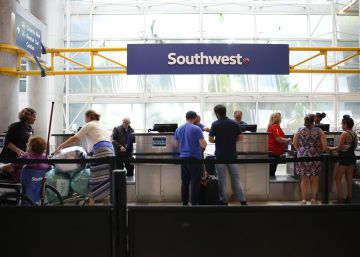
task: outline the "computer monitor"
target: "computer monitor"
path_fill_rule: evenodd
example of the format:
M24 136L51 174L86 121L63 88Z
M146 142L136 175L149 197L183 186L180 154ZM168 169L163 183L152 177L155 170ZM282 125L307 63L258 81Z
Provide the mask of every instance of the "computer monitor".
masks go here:
M175 131L178 127L178 125L176 124L154 124L153 129L149 131L165 132L175 132Z
M256 132L257 130L257 125L255 124L250 124L252 125L248 124L241 124L243 125L239 125L242 131L244 132L248 131L249 132Z
M330 124L315 124L315 127L321 128L324 132L329 132L330 126Z
M326 138L327 142L327 145L332 147L335 146L335 139L333 138Z

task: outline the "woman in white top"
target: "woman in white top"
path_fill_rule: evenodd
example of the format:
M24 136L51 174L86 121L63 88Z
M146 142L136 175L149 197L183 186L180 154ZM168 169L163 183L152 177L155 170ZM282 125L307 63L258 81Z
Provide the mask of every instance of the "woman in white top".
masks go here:
M93 157L98 158L114 156L114 151L113 146L110 139L110 135L107 131L106 127L100 122L100 115L92 110L88 110L85 114L85 119L86 125L83 126L78 133L71 137L63 143L57 148L55 152L56 152L81 140L86 139L88 150L93 152ZM94 203L94 200L103 200L107 198L110 194L110 168L109 164L101 164L99 165L92 165L90 168L91 174L89 182L90 195L91 197L90 203Z

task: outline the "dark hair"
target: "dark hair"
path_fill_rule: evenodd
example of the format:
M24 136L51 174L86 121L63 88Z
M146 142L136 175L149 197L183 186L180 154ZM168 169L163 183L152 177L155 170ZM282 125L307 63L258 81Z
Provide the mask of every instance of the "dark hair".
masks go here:
M28 118L34 114L36 114L36 111L33 109L29 107L27 107L23 109L19 112L18 117L20 121L25 122L29 119Z
M214 110L215 114L216 114L221 118L225 117L226 115L226 107L224 105L220 104L218 106L217 104L214 108Z
M189 120L196 119L198 115L197 114L196 112L192 111L188 111L186 114L186 119Z
M305 116L304 121L304 126L306 126L308 128L312 126L313 124L314 126L314 122L315 116L314 114L309 114Z
M93 110L89 110L85 112L85 116L89 118L91 121L95 120L99 121L100 120L100 116L102 116Z
M321 113L318 112L314 115L321 118L322 119L326 117L326 114L324 113L325 112Z
M346 125L348 129L352 129L354 125L354 120L349 116L351 115L343 115L342 124L346 124Z
M29 148L31 151L32 152L38 154L43 154L46 148L46 142L42 137L38 137L32 137L29 142Z

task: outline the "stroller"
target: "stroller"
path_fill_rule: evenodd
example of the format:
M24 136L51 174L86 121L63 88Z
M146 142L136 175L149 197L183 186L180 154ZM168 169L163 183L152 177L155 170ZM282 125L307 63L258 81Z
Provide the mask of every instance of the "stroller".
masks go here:
M45 175L46 171L42 170L38 170L26 167L21 170L21 177L20 182L15 182L11 180L0 180L0 190L5 192L0 197L0 206L8 205L23 206L48 205L58 205L64 204L60 193L53 187L45 184ZM45 194L50 192L56 196L52 201L45 201Z

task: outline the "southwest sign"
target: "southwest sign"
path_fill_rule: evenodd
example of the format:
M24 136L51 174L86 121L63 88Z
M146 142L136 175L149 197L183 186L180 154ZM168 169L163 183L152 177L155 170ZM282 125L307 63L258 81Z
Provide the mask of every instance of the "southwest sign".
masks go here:
M289 50L288 45L282 44L127 44L127 74L131 75L150 74L289 74Z
M15 19L15 33L16 45L22 48L28 52L32 55L40 58L41 56L41 30L39 29L29 22L24 18L18 14L16 12Z

